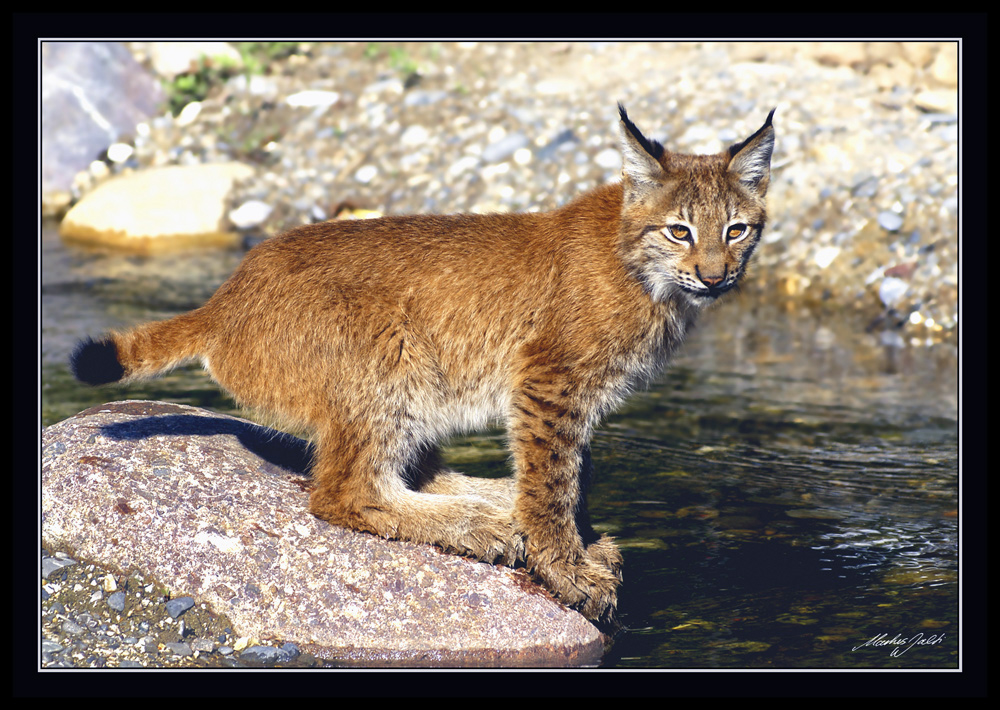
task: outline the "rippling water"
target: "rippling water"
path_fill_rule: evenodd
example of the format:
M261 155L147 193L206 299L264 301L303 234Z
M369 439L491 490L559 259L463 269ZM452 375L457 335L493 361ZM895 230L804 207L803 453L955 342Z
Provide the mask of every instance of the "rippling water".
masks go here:
M789 312L737 298L708 313L671 369L648 391L640 392L602 427L592 444L596 479L590 502L595 526L617 538L626 560L619 607L630 630L619 639L604 665L621 668L955 668L958 660L958 500L957 365L950 347L886 349L846 317ZM201 304L240 261L241 253L207 252L150 259L70 250L49 230L43 238L42 340L42 405L45 425L112 398L165 399L232 412L234 407L200 371L188 368L128 391L82 388L72 381L64 364L74 342L85 334L187 310ZM447 453L454 466L478 475L503 475L507 464L499 431L455 440Z

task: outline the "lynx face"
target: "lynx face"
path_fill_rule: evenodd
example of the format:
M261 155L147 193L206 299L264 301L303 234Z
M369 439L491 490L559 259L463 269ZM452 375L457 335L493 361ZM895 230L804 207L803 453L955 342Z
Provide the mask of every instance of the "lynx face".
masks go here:
M622 111L625 197L622 220L624 259L655 301L680 298L696 306L704 305L736 286L760 238L766 219L764 199L769 179L769 167L774 135L769 119L753 137L714 156L694 156L669 153L658 143L644 138Z

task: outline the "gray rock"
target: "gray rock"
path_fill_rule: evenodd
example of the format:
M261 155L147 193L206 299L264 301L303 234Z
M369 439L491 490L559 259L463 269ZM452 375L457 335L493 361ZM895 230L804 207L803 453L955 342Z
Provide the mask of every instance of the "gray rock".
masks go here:
M902 216L895 212L886 210L879 213L877 219L880 226L887 231L894 232L900 229L903 225L904 221Z
M173 619L177 619L186 611L194 606L195 601L190 595L169 600L165 605L168 613Z
M196 638L191 641L190 645L193 651L204 653L208 653L212 652L214 648L214 644L209 639Z
M121 612L124 610L125 602L125 593L120 591L114 593L109 596L107 602L108 606L116 611Z
M178 656L189 656L193 654L193 651L189 644L181 642L164 643L165 651Z
M560 605L521 571L489 565L445 553L432 546L392 541L330 525L308 514L308 448L304 442L238 419L191 407L156 402L126 401L97 406L43 430L42 523L44 544L73 550L84 559L99 560L120 570L135 569L167 588L172 596L189 595L229 618L238 636L292 643L314 657L362 665L399 666L576 666L597 664L607 640L581 615ZM170 475L158 477L153 469L167 466Z
M43 195L58 191L68 191L77 172L83 170L123 134L132 132L138 123L155 114L165 96L159 82L142 67L123 44L118 42L43 42L42 47L42 183Z
M64 633L75 636L79 635L85 632L85 628L79 624L71 620L67 619L62 625L61 629Z
M68 558L59 558L45 557L42 562L42 576L47 579L50 575L65 567L76 564L76 561Z
M283 656L280 649L274 647L257 645L247 648L241 652L239 657L241 661L254 665L272 666L280 660L282 660Z

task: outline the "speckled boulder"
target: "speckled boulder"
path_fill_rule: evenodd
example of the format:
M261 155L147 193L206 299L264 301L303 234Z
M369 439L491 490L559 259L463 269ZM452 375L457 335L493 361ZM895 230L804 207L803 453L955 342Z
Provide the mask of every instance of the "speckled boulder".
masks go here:
M110 564L124 571L139 569L159 581L176 596L189 595L228 616L242 636L293 642L318 657L379 666L578 666L598 663L607 640L579 614L560 605L522 572L446 554L433 547L383 539L330 525L308 514L308 447L304 442L239 419L191 407L158 402L126 401L96 406L43 430L42 489L43 543L71 548L77 557Z

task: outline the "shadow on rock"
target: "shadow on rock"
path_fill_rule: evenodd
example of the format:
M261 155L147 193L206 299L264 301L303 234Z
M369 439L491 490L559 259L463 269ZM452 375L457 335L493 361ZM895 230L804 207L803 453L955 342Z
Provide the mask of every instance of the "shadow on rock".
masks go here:
M250 452L274 465L294 473L308 474L313 454L313 445L292 435L249 422L223 416L204 416L189 414L159 414L157 415L104 425L100 427L102 434L116 440L138 440L156 436L198 436L233 435Z

